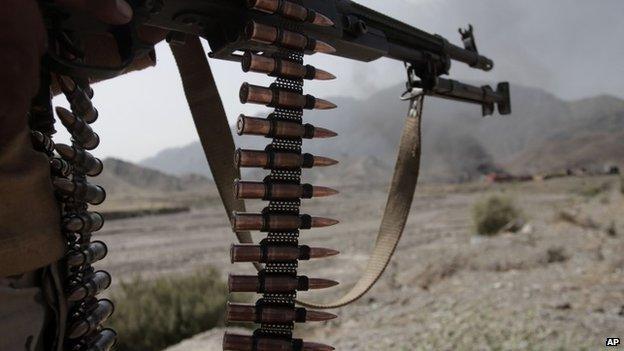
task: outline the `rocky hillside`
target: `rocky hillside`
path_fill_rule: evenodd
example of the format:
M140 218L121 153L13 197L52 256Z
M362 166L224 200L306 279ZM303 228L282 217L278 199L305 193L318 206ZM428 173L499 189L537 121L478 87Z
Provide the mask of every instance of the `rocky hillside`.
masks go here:
M197 175L193 175L173 176L154 169L147 168L128 162L112 158L108 158L104 160L104 170L102 174L97 177L97 183L102 185L106 189L108 194L135 194L159 192L184 191L191 190L195 187L201 187L212 183L208 178Z
M513 115L480 118L480 107L434 99L426 101L423 129L424 136L422 176L424 180L455 181L475 179L483 173L502 166L516 173L554 171L572 167L601 167L609 163L624 163L624 101L611 96L602 96L569 102L539 89L512 85ZM306 115L313 124L327 127L339 133L339 137L328 140L306 142L306 151L338 158L343 164L338 171L321 170L314 175L331 182L346 178L386 176L391 172L407 104L397 99L402 87L396 87L377 92L365 101L344 97L329 98L339 105L339 109L328 112L311 112ZM174 174L196 173L210 175L198 142L183 147L165 150L142 162L143 165ZM237 144L243 147L259 148L267 141L262 138L237 138Z

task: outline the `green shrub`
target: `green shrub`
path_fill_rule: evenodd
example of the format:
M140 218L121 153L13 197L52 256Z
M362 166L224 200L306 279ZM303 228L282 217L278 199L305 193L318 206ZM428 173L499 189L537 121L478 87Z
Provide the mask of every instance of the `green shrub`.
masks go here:
M580 195L587 198L592 198L604 193L608 191L611 187L611 183L607 182L603 182L603 183L596 185L587 185L578 189L576 192Z
M218 272L213 269L205 269L187 276L158 278L154 280L145 280L138 277L129 282L122 282L119 290L113 293L112 299L115 303L116 309L109 325L119 333L118 351L156 351L179 342L196 334L222 324L228 291Z
M508 225L512 225L516 222L520 221L521 214L519 209L514 205L513 201L509 198L501 196L492 196L478 201L473 207L472 211L475 228L478 234L483 235L495 235Z

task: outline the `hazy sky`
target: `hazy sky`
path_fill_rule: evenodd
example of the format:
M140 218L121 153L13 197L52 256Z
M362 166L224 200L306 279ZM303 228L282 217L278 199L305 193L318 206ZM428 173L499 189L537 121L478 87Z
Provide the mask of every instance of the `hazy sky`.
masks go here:
M432 33L441 34L454 43L459 44L458 27L471 23L475 26L477 44L480 52L494 60L497 66L493 72L486 73L469 69L461 63L455 63L451 74L454 78L482 80L492 82L506 80L519 84L541 87L565 99L575 99L604 93L624 97L624 24L621 17L624 12L624 0L583 1L579 0L520 1L508 0L359 0L358 2ZM192 120L187 108L175 63L167 45L157 45L158 66L95 85L95 104L100 112L100 118L94 126L103 141L95 154L101 157L112 156L133 161L144 159L163 149L187 144L197 139ZM330 56L314 55L306 62L336 74L339 78L335 81L306 83L306 91L319 97L342 95L365 97L376 90L404 82L405 75L402 63L385 59L366 64ZM263 109L257 106L243 106L238 101L238 89L243 81L268 85L271 80L256 74L244 74L237 63L210 60L230 120L234 121L240 113L254 114ZM64 99L58 98L55 103L64 106ZM67 135L59 133L60 140L68 140Z

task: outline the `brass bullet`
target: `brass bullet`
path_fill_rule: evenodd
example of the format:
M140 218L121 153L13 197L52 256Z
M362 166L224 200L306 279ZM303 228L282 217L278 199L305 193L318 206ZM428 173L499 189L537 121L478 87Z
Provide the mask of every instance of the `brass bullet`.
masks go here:
M226 320L230 322L249 322L261 324L286 324L294 322L300 323L311 322L318 322L331 320L337 318L336 315L324 312L307 310L304 308L298 308L279 306L260 306L244 304L228 303L226 310Z
M70 103L72 111L79 117L83 119L85 122L90 124L95 122L98 117L98 111L93 106L91 99L93 96L93 90L89 89L87 92L77 85L70 77L63 76L59 76L59 85Z
M289 215L242 213L233 212L232 221L232 228L237 232L256 230L265 232L270 231L287 231L301 229L307 229L325 227L336 225L339 221L332 219L316 217L312 217L308 215Z
M328 27L333 26L335 25L333 21L331 19L324 15L317 12L316 12L313 21L312 19L312 23L320 26L324 26Z
M314 131L313 138L323 139L332 138L338 135L337 133L328 129L318 127L314 127Z
M277 88L268 88L244 83L241 87L239 95L241 103L250 103L263 105L271 107L279 107L295 109L320 109L324 110L336 108L336 105L328 101L317 98L311 95L304 95L294 92Z
M278 14L288 19L304 22L306 22L321 26L333 26L334 22L327 17L313 10L304 7L298 4L289 1L279 0L248 0L248 6L253 9L270 14Z
M76 142L86 149L91 150L97 147L100 141L99 137L85 121L77 117L69 111L61 107L56 107L57 114L62 123L68 130Z
M104 258L107 254L108 250L106 245L101 241L94 241L89 244L85 250L79 251L74 250L67 254L67 264L70 266L80 266L86 264L91 264L100 260Z
M60 75L58 80L60 87L64 94L70 94L74 92L77 87L76 84L72 78L66 76Z
M94 340L90 347L87 351L110 351L115 344L117 338L117 334L114 330L109 328L104 328L106 329L101 330Z
M322 81L329 80L333 80L337 78L335 75L324 70L319 69L315 67L313 67L315 71L314 74L314 79L319 80L324 80Z
M316 156L309 154L301 154L282 152L247 150L238 149L235 154L235 163L237 167L273 169L293 169L319 167L325 167L335 165L338 161L326 157Z
M249 182L237 180L235 182L234 189L236 197L240 199L253 199L276 200L299 199L299 198L308 199L315 197L325 197L338 194L338 191L330 188L318 186L313 186L309 184L268 183L260 182Z
M55 145L51 138L42 133L38 131L31 131L31 139L35 150L46 153L46 154L50 155L53 153Z
M63 223L64 229L71 232L75 232L88 233L97 231L101 229L104 223L104 218L100 213L96 212L83 212L76 215L72 215L64 218Z
M332 287L338 285L339 283L331 280L314 278L310 278L303 276L295 276L284 274L265 274L264 278L260 278L255 275L234 275L230 274L228 281L229 292L245 292L268 293L288 293L296 291L303 291L323 289Z
M240 135L254 135L263 136L271 138L280 138L291 139L302 138L306 139L321 138L329 138L337 136L337 133L324 128L316 127L310 124L301 124L294 122L283 121L251 117L240 115L237 124L237 133Z
M268 245L264 246L258 245L232 245L230 253L232 263L239 262L255 262L259 263L284 262L299 260L305 260L325 258L338 255L339 251L323 248L311 248L307 246L272 246Z
M102 173L103 167L102 161L86 151L64 144L57 144L55 148L61 157L66 160L72 162L75 167L89 176L96 176Z
M106 299L98 300L97 305L87 317L70 325L68 329L68 337L71 339L76 339L85 336L98 329L114 312L114 306L110 300Z
M93 205L99 205L106 199L106 192L101 186L83 182L75 182L60 178L52 180L55 188L65 195L70 196Z
M247 40L253 41L264 44L275 45L294 50L311 51L330 54L336 52L335 48L324 42L310 38L302 34L267 25L261 24L254 21L250 21L245 28L245 35Z
M243 56L241 61L243 72L250 72L248 71L267 74L271 76L282 77L293 79L306 79L310 80L314 79L321 80L329 80L337 78L330 73L316 68L310 65L302 65L291 61L278 58L273 58L255 54L247 50Z
M51 169L55 175L65 178L69 177L73 171L73 167L68 162L61 158L55 157L51 159L50 160L50 165Z
M109 273L105 271L96 271L90 279L82 285L76 288L72 289L68 295L67 299L73 302L82 300L88 297L97 295L98 294L109 287L111 283L111 277Z
M314 157L313 167L325 167L335 165L339 162L335 160L330 158L324 157Z
M317 98L315 102L314 108L316 109L325 110L334 109L338 106L337 105L333 103L323 99L319 99Z
M331 351L335 350L333 347L326 345L315 343L304 342L299 339L288 340L264 337L258 337L234 334L229 333L225 333L223 341L223 350L230 351ZM301 348L296 350L295 349L295 344L301 344Z

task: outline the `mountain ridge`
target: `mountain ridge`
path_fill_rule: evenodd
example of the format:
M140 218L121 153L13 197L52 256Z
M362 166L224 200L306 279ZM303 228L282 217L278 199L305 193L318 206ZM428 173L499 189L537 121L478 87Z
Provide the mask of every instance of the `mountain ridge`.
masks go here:
M422 178L427 181L455 182L475 179L485 172L503 167L514 172L550 172L572 167L600 167L607 163L624 163L624 142L617 130L624 130L624 100L608 95L571 101L565 101L542 89L511 85L513 115L489 117L483 121L477 118L480 114L480 107L435 99L426 99L423 120L423 143ZM349 170L359 169L354 165L361 161L369 167L388 167L387 175L391 172L395 152L401 133L403 118L407 111L408 105L397 98L402 88L397 86L378 91L364 101L344 96L327 98L339 106L338 110L306 112L306 122L336 131L340 136L332 139L305 141L304 148L307 152L336 158L344 161L346 173L321 170L318 176L311 175L314 179L350 177ZM173 174L197 173L209 177L209 171L199 141L185 146L163 150L152 157L140 162L144 165ZM263 138L234 136L239 147L261 149L270 140Z

